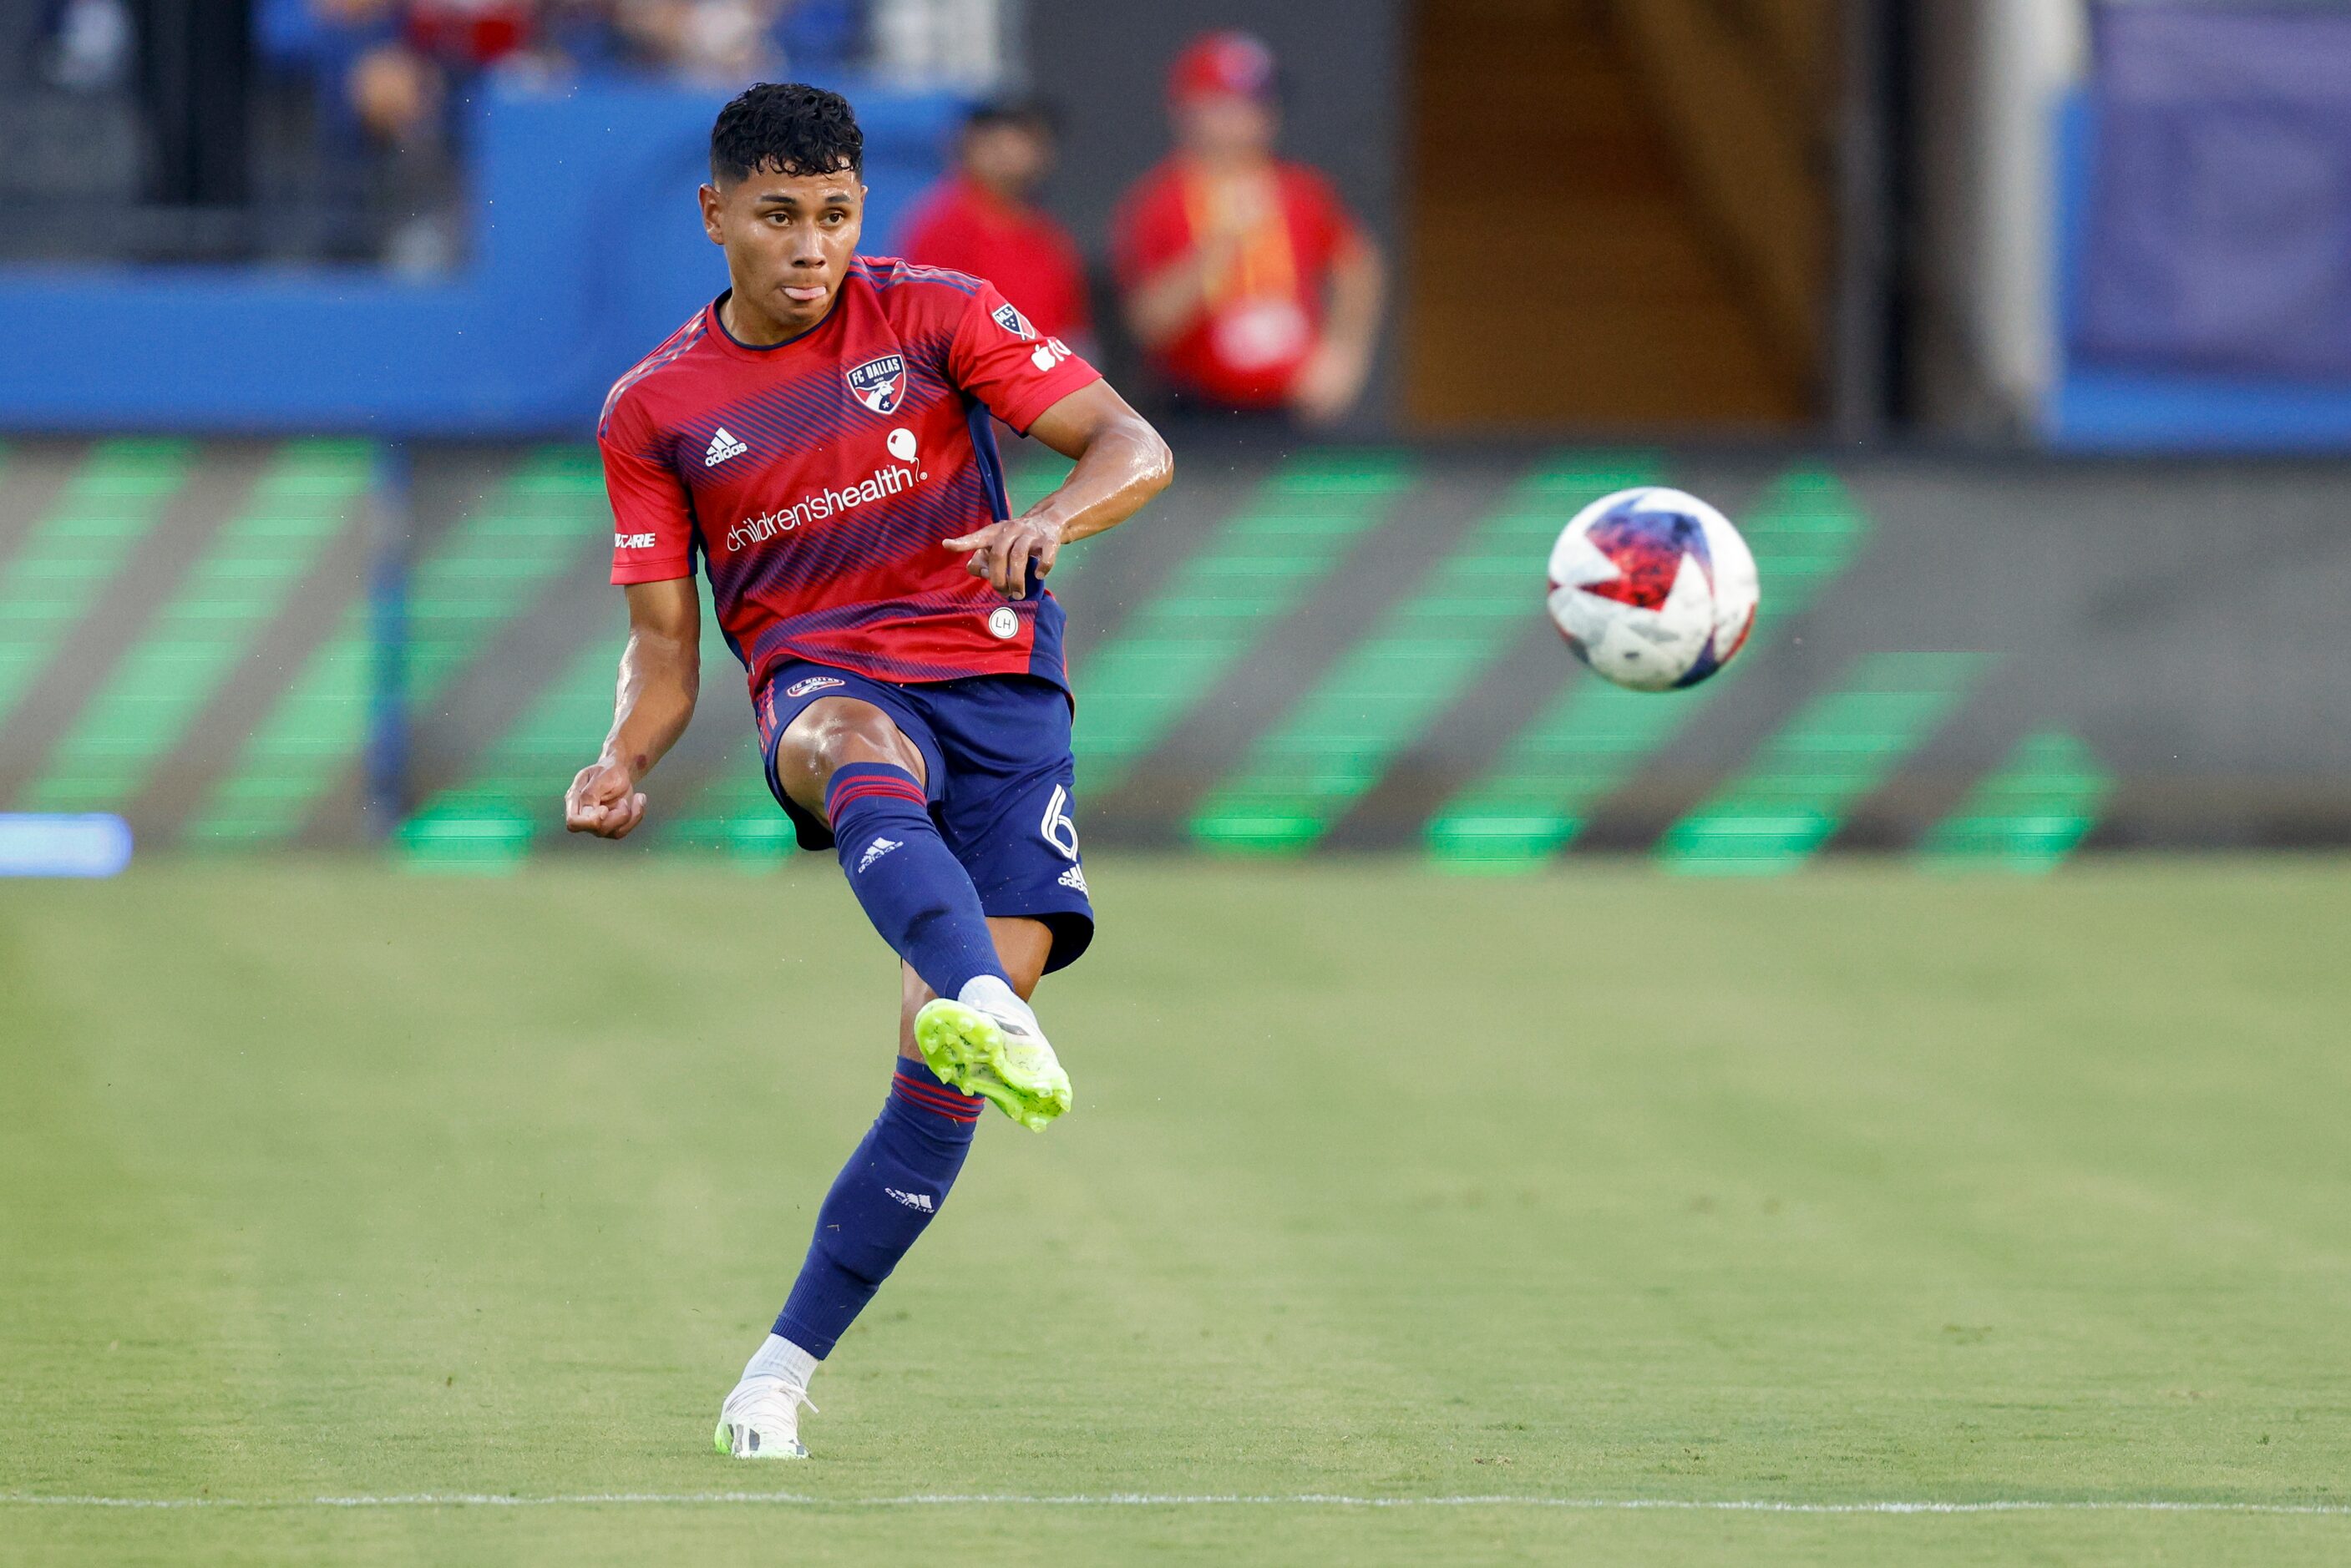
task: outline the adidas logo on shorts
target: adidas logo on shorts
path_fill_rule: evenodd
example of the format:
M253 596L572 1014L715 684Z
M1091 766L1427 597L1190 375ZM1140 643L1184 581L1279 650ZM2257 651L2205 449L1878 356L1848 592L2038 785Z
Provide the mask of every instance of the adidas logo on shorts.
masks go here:
M721 426L716 431L706 451L705 466L714 466L747 452L747 445Z
M1059 884L1084 894L1090 894L1081 867L1073 865L1057 878Z

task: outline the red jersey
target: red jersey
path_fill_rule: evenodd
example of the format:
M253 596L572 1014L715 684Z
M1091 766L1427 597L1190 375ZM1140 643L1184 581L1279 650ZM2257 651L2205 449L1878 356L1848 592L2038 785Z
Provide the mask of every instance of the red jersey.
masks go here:
M941 543L1008 515L989 412L1021 432L1056 401L1100 378L1058 339L1040 333L986 281L890 258L859 257L851 264L831 313L809 333L768 348L743 346L725 330L715 301L613 385L598 429L615 524L613 583L629 584L691 576L700 557L726 641L747 668L754 693L777 663L802 659L900 683L995 673L1032 673L1066 687L1060 605L1040 588L1009 606Z
M1196 319L1155 354L1155 363L1178 388L1239 409L1277 407L1286 400L1295 377L1320 337L1329 276L1336 258L1359 241L1353 222L1325 179L1300 164L1276 161L1259 177L1212 179L1179 153L1146 174L1123 203L1113 222L1113 246L1121 286L1128 291L1196 247L1200 234L1221 229L1240 231L1232 263L1207 281L1208 306Z
M1090 331L1083 265L1079 249L1065 229L1040 209L1008 205L973 180L957 174L942 181L925 195L909 222L900 247L907 260L987 275L1042 333L1077 339Z

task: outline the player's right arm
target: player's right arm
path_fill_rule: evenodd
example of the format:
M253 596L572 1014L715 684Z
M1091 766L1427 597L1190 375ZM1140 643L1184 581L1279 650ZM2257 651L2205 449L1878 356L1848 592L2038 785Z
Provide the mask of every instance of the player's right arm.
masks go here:
M637 785L688 727L698 692L699 604L694 578L684 577L628 586L630 632L621 660L614 722L597 762L577 774L566 797L566 829L618 839L631 832L643 817L646 797Z
M690 502L674 471L659 455L663 449L641 396L632 396L626 379L610 398L598 435L615 524L613 581L626 589L631 629L621 660L614 721L597 762L578 773L565 798L567 830L622 838L643 818L646 798L638 785L686 729L698 694L700 609L693 571L694 517Z

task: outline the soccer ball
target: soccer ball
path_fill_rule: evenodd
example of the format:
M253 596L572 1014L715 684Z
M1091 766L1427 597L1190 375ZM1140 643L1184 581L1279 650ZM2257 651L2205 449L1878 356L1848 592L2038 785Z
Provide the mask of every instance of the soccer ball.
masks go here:
M1757 572L1752 555L1734 526L1709 504L1677 489L1644 487L1614 493L1588 505L1562 530L1550 556L1547 607L1552 619L1576 656L1599 674L1622 687L1654 691L1696 685L1729 663L1750 635L1760 604Z

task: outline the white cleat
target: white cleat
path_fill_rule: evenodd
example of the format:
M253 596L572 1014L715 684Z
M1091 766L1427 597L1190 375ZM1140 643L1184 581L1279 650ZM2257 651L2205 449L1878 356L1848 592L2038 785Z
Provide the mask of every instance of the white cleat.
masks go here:
M812 1413L817 1408L808 1401L806 1391L777 1376L747 1377L726 1397L714 1438L716 1451L740 1459L805 1459L808 1452L797 1435L799 1410L804 1404Z

